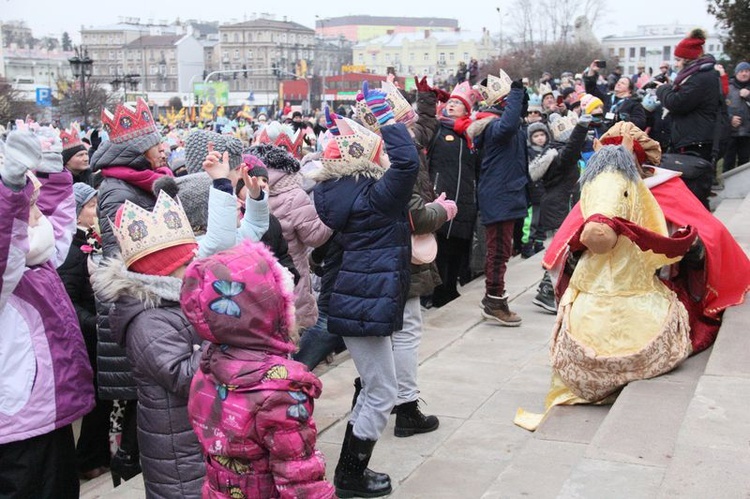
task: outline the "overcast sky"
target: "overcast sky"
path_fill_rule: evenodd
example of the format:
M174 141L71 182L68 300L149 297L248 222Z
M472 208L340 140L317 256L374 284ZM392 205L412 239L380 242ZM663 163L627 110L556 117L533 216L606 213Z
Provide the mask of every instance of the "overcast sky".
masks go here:
M425 16L445 17L458 19L460 28L479 32L484 26L496 34L501 27L497 6L510 13L503 20L503 29L510 35L513 24L512 0L474 0L466 3L453 0L379 0L366 2L331 0L324 2L317 0L293 0L271 1L248 0L237 2L224 0L213 4L204 0L112 0L86 1L36 0L4 0L0 20L4 21L20 19L26 21L37 38L49 34L59 36L66 30L77 44L81 25L96 26L117 23L118 16L139 17L143 23L150 19L173 21L177 18L226 21L242 21L255 13L269 12L277 15L280 21L283 16L313 29L316 15L322 18L353 14L420 17ZM620 34L642 24L678 23L702 27L712 32L714 28L714 19L706 13L706 0L601 0L606 6L603 22L593 28L597 37L613 34Z

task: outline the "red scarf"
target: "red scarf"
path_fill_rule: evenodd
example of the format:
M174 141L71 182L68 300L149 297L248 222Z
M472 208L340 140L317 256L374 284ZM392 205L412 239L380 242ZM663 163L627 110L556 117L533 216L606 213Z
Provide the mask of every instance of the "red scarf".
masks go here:
M173 176L173 172L168 167L162 167L155 170L136 170L131 168L120 166L115 166L102 169L101 173L103 177L120 179L145 191L149 192L153 192L153 185L155 181L164 176Z

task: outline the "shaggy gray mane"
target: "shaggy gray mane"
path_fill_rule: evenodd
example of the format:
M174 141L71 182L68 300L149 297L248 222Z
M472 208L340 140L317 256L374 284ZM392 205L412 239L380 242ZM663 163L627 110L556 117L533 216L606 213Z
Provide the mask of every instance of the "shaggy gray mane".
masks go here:
M636 182L641 178L637 170L634 154L620 145L605 145L590 157L580 177L579 181L581 186L592 180L599 174L606 171L620 172L630 180Z

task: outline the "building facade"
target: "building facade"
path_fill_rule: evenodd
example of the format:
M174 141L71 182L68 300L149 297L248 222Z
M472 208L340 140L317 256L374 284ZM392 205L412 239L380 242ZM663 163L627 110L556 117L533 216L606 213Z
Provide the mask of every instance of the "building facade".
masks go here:
M480 33L459 31L445 32L434 32L429 29L419 33L394 33L357 44L353 48L353 64L367 67L367 72L384 75L391 68L399 75L425 75L433 77L435 81L445 81L454 73L461 61L468 65L472 58L480 61L489 59L497 53L488 30L484 30Z
M392 33L410 33L421 32L425 30L440 31L454 31L458 29L458 21L454 19L426 17L395 17L360 15L353 15L331 18L320 19L316 20L316 34L325 38L337 38L342 36L352 42L363 42Z
M604 52L610 59L619 61L619 65L623 66L624 74L631 75L635 73L640 62L645 65L646 70L654 74L659 72L659 66L664 61L668 61L673 67L674 59L674 49L681 40L687 37L694 26L671 24L673 25L650 25L638 26L636 32L619 35L606 36L601 41ZM717 33L706 32L708 36L703 49L720 60L723 56L723 45Z

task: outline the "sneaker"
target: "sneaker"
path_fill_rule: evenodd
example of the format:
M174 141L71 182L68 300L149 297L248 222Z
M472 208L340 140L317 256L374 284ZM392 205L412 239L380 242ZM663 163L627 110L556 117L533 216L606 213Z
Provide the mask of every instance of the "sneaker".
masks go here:
M482 301L483 308L482 310L482 314L484 318L496 321L502 326L511 327L516 327L521 325L522 319L516 314L509 309L507 301L507 294L500 298L492 297L486 294Z
M557 306L552 285L550 281L542 280L539 286L537 294L532 301L532 303L553 314L557 314Z
M521 256L523 259L527 259L531 257L535 254L534 247L535 246L531 243L526 243L522 245L521 252Z
M544 251L545 249L544 243L541 241L535 241L533 245L533 250L534 254L539 253Z

